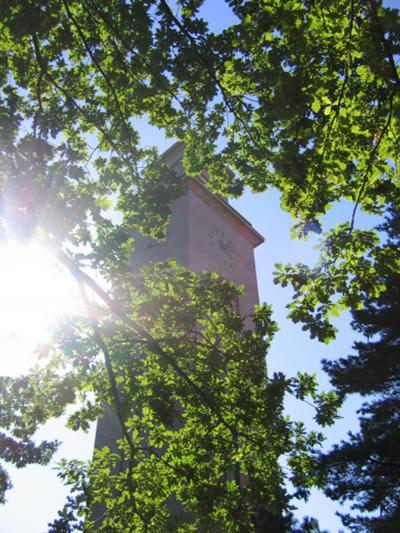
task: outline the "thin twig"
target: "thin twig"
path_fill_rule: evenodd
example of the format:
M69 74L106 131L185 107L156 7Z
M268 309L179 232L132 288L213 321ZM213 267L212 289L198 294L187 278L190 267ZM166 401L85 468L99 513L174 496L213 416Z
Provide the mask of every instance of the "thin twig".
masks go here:
M360 189L359 189L355 204L353 210L350 224L349 229L349 235L353 231L355 220L356 213L357 211L369 179L370 172L373 164L374 159L381 142L384 137L389 126L391 122L393 109L393 101L394 95L396 91L396 86L394 86L390 95L389 100L389 113L385 124L381 131L370 155Z
M328 143L335 123L338 117L340 112L340 108L344 95L346 87L349 77L349 71L351 63L352 57L351 55L352 37L354 21L354 0L351 0L350 12L350 16L349 31L347 41L347 60L345 66L345 73L343 81L341 87L339 95L337 104L333 116L330 120L328 126L328 130L325 137L321 156L319 166L320 168L324 162Z
M90 47L78 22L71 12L69 8L68 4L66 0L62 0L65 9L68 17L72 23L75 27L82 41L83 45L90 57L93 63L102 76L106 83L113 97L117 107L120 116L122 120L125 127L126 132L130 132L130 128L126 126L127 118L123 112L119 98L110 79L106 74L100 63L96 58Z

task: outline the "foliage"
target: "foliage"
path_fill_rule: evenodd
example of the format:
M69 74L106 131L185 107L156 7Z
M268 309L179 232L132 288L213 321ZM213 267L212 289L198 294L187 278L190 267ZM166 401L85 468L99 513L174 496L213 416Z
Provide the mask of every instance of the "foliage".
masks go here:
M369 398L359 411L360 430L356 433L349 433L348 439L335 446L329 453L322 457L321 462L328 483L326 492L331 497L342 501L346 499L354 502L353 508L363 513L357 516L345 515L342 520L353 531L387 532L396 530L400 524L400 507L399 503L400 489L400 457L399 453L400 435L399 429L400 395L400 274L382 276L380 281L386 288L377 299L367 295L364 300L364 308L353 313L353 327L366 337L354 344L355 354L334 362L325 362L325 367L340 395L358 393ZM398 210L392 208L391 215L381 227L388 233L388 245L400 261L400 215Z
M287 531L291 522L290 502L293 497L307 497L308 489L317 483L315 451L324 438L320 432L306 432L303 424L290 421L283 413L284 394L290 389L299 397L311 396L316 404L317 415L322 425L332 422L336 402L316 392L316 385L312 377L300 376L290 381L280 374L267 378L265 371L265 354L276 328L267 305L255 309L254 329L247 329L231 302L241 293L239 288L215 274L196 275L170 262L147 267L141 278L130 273L114 280L113 291L118 297L118 311L87 301L89 316L66 324L35 370L24 379L24 402L11 394L21 383L3 377L5 396L14 405L5 407L10 434L31 436L43 421L63 413L67 404L74 406L67 423L74 429L86 429L89 423L97 419L105 404L112 406L121 428L121 437L115 450L105 447L96 451L94 460L87 464L71 461L60 464L60 477L73 488L68 502L50 531L76 531L85 526L88 531L123 531L128 528L138 531L196 531L202 527L231 532L240 530ZM291 495L284 486L284 479L289 479L296 490ZM277 460L285 457L285 467Z
M137 292L129 273L129 258L134 247L133 228L161 239L166 229L171 201L183 192L182 180L164 164L154 148L142 148L134 120L145 115L152 124L186 143L185 168L193 176L208 168L212 190L237 197L246 185L256 192L275 186L281 193L282 205L296 220L295 233L299 236L322 231L321 217L334 202L345 199L354 205L351 218L327 234L321 245L321 262L313 268L302 265L279 267L275 278L282 284L291 284L295 291L289 314L314 336L327 341L335 335L329 317L347 307L357 310L368 297L378 297L388 277L399 270L395 252L373 232L356 229L357 210L381 214L386 204L398 195L399 105L400 79L395 59L400 50L398 10L384 9L378 0L227 0L236 22L218 33L211 31L201 15L202 0L178 0L173 10L166 0L47 0L7 1L0 5L0 232L2 237L40 241L70 270L85 291L86 286L107 304L98 315L64 324L49 360L21 381L3 379L4 454L21 465L33 460L45 462L57 443L35 444L30 440L37 426L52 416L59 416L72 401L78 406L68 422L72 428L84 428L99 415L101 402L114 403L126 431L119 452L125 462L144 438L155 438L152 432L163 431L183 449L182 466L215 483L215 508L201 498L201 483L178 482L171 470L142 453L130 479L136 483L138 472L158 469L163 492L151 502L153 486L143 487L144 522L164 513L168 491L172 489L188 507L218 523L230 524L240 507L244 521L256 512L264 490L270 493L266 514L290 510L277 457L286 452L294 483L302 495L313 482L311 449L320 441L320 435L307 435L302 427L284 420L280 407L284 390L317 395L312 380L256 377L251 364L240 359L247 341L258 363L264 356L263 340L239 328L225 297L233 288L217 282L222 313L206 290L204 311L193 288L201 282L182 272L162 288L149 278ZM194 356L182 311L193 300L195 320L214 309L218 326L219 351L239 356L229 362L229 372L214 383L202 366L192 376ZM220 459L207 467L183 447L183 436L196 419L213 454ZM244 427L247 400L256 411L254 422L245 431L268 441L272 454L254 443L259 461L240 435L233 439L233 423ZM239 495L239 483L223 483L215 471L229 472L230 453L236 449L250 482ZM155 405L144 395L136 405L150 426L142 438L140 422L126 402L148 378L159 404ZM184 337L177 338L161 315L152 315L151 305L160 298L178 298L176 311L167 315ZM169 435L168 422L175 403L162 403L168 397L185 406L185 424ZM72 484L84 486L94 473L68 464L63 473ZM124 520L129 504L122 496L111 501L107 520ZM321 423L332 418L326 407L338 402L334 396L315 397ZM81 268L92 268L110 285L111 296L95 283ZM116 491L130 469L108 476ZM107 472L116 456L98 457L100 472ZM139 349L160 366L149 368L136 356ZM238 507L226 507L228 491L233 491ZM15 389L21 390L23 405L10 393ZM202 388L217 405L213 411ZM268 395L268 403L260 407L262 393ZM236 383L238 369L244 372L243 381ZM245 402L236 395L251 391ZM231 447L224 457L222 448L227 441ZM218 416L234 417L226 425ZM222 365L223 357L210 361L205 362ZM223 380L233 378L233 391ZM1 488L9 483L1 473ZM172 294L162 293L170 282ZM250 492L259 493L249 505ZM106 359L102 364L98 358L99 349ZM282 436L272 425L282 425ZM160 413L160 403L170 408ZM70 505L83 506L79 498ZM19 454L10 451L16 442Z

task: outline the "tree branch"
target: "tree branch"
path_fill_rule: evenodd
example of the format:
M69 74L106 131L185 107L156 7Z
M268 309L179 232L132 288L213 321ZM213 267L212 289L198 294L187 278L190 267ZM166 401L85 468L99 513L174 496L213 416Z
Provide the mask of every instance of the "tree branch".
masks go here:
M84 47L89 55L93 63L102 76L106 83L113 97L117 107L120 116L124 124L126 132L130 131L126 124L127 119L123 111L117 94L112 83L99 62L96 58L90 47L78 22L71 12L69 8L68 4L66 0L62 0L64 7L68 17L72 23L75 27L80 37Z
M78 282L86 284L94 293L98 295L114 314L137 333L148 345L150 350L161 357L168 365L172 367L175 371L195 392L205 407L210 409L222 425L226 427L232 433L235 428L231 426L220 413L213 403L202 390L186 373L179 365L171 355L164 351L155 338L142 327L126 315L118 304L91 278L76 265L74 261L61 250L53 250L53 253L60 261L71 273ZM244 437L254 442L250 437L243 434Z
M240 115L231 100L232 96L228 93L219 80L215 72L208 61L204 58L198 49L198 45L196 40L190 32L185 27L172 11L166 0L159 0L165 13L172 23L176 25L182 33L188 40L193 48L193 50L208 73L211 79L221 92L226 106L236 119L242 126L255 146L266 152L266 147L260 145L249 128L247 123ZM268 156L272 157L272 152L268 150Z
M393 101L394 95L396 91L396 86L394 86L390 95L389 100L389 113L386 121L372 150L369 158L360 189L359 189L355 204L353 210L350 224L349 229L349 233L351 233L354 227L355 221L355 217L360 203L369 179L369 175L374 161L375 156L377 152L381 142L384 137L391 122L392 115L393 111Z
M183 111L186 117L186 110L183 104L165 81L152 66L152 64L127 43L125 38L121 34L116 26L109 19L102 10L99 9L93 0L84 0L86 5L102 20L113 34L116 39L118 39L127 52L128 52L141 62L141 63L152 75L166 90L171 97L171 99L176 101ZM125 56L119 50L114 41L113 44L114 48L122 60L125 61Z
M378 6L376 0L370 0L371 13L372 19L377 30L385 51L386 56L389 62L396 88L397 91L400 90L400 79L398 71L396 66L391 48L391 43L386 39L385 34L380 21L378 13Z
M338 99L338 102L333 116L329 123L327 133L324 142L321 158L320 165L323 165L324 162L327 145L330 139L334 124L339 116L340 111L340 107L345 91L346 86L348 82L349 74L349 70L351 63L351 53L352 37L354 21L354 0L351 0L350 13L349 33L347 40L347 60L345 66L345 73L341 88Z
M99 123L92 120L81 106L76 101L54 78L50 73L48 69L45 61L41 53L38 39L36 34L32 34L32 40L37 61L43 74L52 84L56 89L60 91L67 100L87 119L90 124L94 126L103 137L106 140L128 167L132 169L134 167L133 163L122 154L109 133Z
M114 407L123 435L128 444L130 451L130 455L128 463L128 487L131 504L135 514L137 514L144 524L147 524L147 520L138 509L134 497L133 474L133 460L137 450L127 429L122 409L122 405L111 360L110 354L101 334L92 305L87 295L85 286L83 281L78 283L82 299L84 303L94 331L95 340L103 354L109 382L111 395L113 399Z

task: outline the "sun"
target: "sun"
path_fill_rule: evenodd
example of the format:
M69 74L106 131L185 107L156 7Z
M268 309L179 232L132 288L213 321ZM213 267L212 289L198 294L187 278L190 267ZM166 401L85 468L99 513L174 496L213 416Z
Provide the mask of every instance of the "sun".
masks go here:
M24 372L35 362L36 356L35 348L40 344L49 341L50 329L63 315L71 313L76 309L78 300L77 289L72 278L46 251L35 245L24 246L13 243L1 243L0 248L0 375L17 375Z

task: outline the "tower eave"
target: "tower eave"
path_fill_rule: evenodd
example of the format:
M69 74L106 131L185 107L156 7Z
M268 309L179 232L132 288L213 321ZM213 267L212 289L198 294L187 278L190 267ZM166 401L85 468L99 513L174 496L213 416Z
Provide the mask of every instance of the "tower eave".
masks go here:
M251 223L229 204L226 201L210 192L201 182L201 181L195 178L187 178L187 184L188 188L202 199L206 203L228 220L251 243L254 249L265 241L265 239L251 224Z
M202 176L198 178L186 177L188 188L200 197L209 205L219 212L223 217L227 219L244 235L254 248L265 242L265 238L254 228L250 222L228 203L227 199L219 195L216 195L209 191L205 185L208 173L205 169ZM185 146L183 142L177 141L162 154L163 159L175 170L185 175L182 163L183 154ZM229 170L233 177L234 173Z

